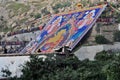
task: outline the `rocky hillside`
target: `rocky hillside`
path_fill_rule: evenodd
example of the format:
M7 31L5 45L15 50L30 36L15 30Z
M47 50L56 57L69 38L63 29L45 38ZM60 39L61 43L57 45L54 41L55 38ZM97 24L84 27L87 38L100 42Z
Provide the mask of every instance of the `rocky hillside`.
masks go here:
M65 0L67 1L61 0L0 0L0 29L1 27L0 32L4 32L5 33L9 31L13 31L24 28L27 28L39 26L39 25L44 23L50 18L45 18L51 14L54 14L60 12L66 11L66 12L73 8L76 3L80 1L80 0L73 1L71 0ZM43 19L40 19L41 18Z
M0 32L5 33L9 31L9 32L12 31L21 30L19 29L27 28L27 29L31 27L38 27L38 26L43 24L47 22L48 21L51 14L54 14L62 12L68 12L70 10L74 10L76 9L76 5L79 1L80 2L85 5L84 7L90 6L88 4L88 3L93 4L89 1L94 1L92 0L0 0L0 29L1 27Z

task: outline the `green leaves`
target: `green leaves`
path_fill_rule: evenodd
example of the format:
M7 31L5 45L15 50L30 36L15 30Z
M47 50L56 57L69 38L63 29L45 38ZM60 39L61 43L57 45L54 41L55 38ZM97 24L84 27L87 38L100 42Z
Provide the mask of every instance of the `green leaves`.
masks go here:
M41 18L41 14L40 13L36 13L38 14L34 15L35 19Z
M47 10L46 6L45 8L41 10L41 12L43 15L47 15L51 13Z
M105 37L101 35L97 35L95 38L95 42L99 44L107 44L111 42L105 38Z
M106 75L107 76L107 80L119 80L120 78L120 69L119 65L120 67L120 62L114 61L108 64L103 67L103 71Z

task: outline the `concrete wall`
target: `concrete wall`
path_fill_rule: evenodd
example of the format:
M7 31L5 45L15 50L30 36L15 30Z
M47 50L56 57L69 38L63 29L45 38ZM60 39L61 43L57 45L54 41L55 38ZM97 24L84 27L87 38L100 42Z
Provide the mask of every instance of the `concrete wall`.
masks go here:
M84 46L79 49L79 50L74 53L79 59L79 60L83 60L87 58L91 60L94 60L94 58L96 54L97 53L102 51L105 50L105 51L110 50L119 50L120 52L120 43L116 42L118 43L114 43L113 45L103 45L89 46Z
M94 60L94 56L95 56L97 52L99 52L103 50L103 45L99 45L97 46L86 46L82 47L77 51L74 53L79 59L79 60L83 60L87 58L91 60Z

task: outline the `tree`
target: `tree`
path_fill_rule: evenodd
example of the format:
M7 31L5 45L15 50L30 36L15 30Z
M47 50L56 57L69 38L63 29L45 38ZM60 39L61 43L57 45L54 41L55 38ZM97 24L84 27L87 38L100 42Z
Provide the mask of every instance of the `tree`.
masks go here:
M106 76L106 80L119 80L120 78L120 67L117 66L120 66L120 52L118 53L114 53L110 51L103 51L101 52L97 54L96 53L95 60L96 60L100 62L101 62L102 67L101 72Z
M119 80L120 78L120 69L119 65L120 67L120 62L116 61L111 61L113 62L109 63L103 67L103 71L106 75L107 76L107 80Z

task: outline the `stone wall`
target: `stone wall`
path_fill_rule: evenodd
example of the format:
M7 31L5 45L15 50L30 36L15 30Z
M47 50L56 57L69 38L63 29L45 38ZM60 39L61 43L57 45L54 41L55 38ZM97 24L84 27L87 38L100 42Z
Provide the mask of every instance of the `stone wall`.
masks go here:
M118 24L111 24L109 25L105 25L101 26L100 31L101 36L102 35L107 39L111 41L113 41L113 37L115 37L113 35L116 30L118 30Z
M108 25L96 23L93 27L92 30L91 34L88 40L88 42L94 42L95 40L95 36L97 35L101 35L105 37L107 39L112 42L114 42L113 39L114 35L113 35L116 30L117 32L118 28L118 24L117 23L113 24L110 24Z

